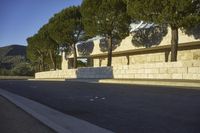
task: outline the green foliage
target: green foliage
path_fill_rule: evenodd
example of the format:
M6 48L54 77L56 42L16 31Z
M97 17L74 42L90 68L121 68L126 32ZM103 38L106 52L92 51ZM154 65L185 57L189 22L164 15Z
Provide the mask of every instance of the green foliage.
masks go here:
M83 17L83 21L85 29L86 34L91 37L98 35L100 35L106 37L119 38L121 39L125 37L129 34L129 31L130 19L127 13L126 3L125 3L121 0L83 0L83 2L81 6L81 12Z
M0 68L0 75L3 76L1 75L7 76L11 75L11 74L10 70L4 68Z
M19 64L15 67L12 69L12 74L16 76L33 76L34 75L34 71L30 64L26 63L22 63L20 64Z
M49 25L47 24L46 23L38 32L38 33L31 37L27 39L28 44L27 49L27 54L28 58L33 64L38 65L39 65L38 70L35 71L41 71L49 69L56 69L56 58L59 53L59 46L56 41L53 40L49 34L48 27L49 29Z
M49 21L49 32L52 38L57 41L60 45L65 44L72 45L73 43L77 43L80 39L83 32L83 28L82 19L81 19L82 17L80 13L80 7L78 7L72 6L74 7L69 7L54 15Z
M139 20L143 20L148 22L152 22L162 24L168 24L173 27L178 27L178 28L187 26L191 26L193 24L197 23L199 20L199 15L200 1L198 0L127 0L128 10L129 14L133 17Z
M39 34L35 34L34 36L27 38L28 45L27 48L27 56L29 60L33 63L35 63L39 65L38 69L39 67L39 69L35 71L41 71L45 70L45 60L47 56L48 52L48 50L46 48L44 43Z
M115 39L121 40L129 34L129 28L131 20L127 13L127 7L126 3L122 0L83 0L83 2L81 6L81 13L83 17L83 21L86 34L91 37L98 35L105 37L108 43L108 59L107 66L111 66L112 62L112 52L114 40Z
M18 64L27 62L26 57L26 46L16 45L9 45L11 46L1 47L0 50L0 75L4 75L8 76L13 75L12 70L12 69L18 65Z
M143 20L147 22L153 22L159 24L166 24L170 26L172 31L171 34L172 34L171 43L171 61L177 61L178 40L178 29L181 28L190 27L199 23L200 21L200 1L198 0L126 0L128 7L128 12L132 17L137 19L139 20Z
M45 25L41 28L40 29L38 32L39 40L40 38L42 45L43 43L43 47L47 50L51 49L55 49L55 51L58 47L58 43L57 45L56 41L54 41L50 35L48 30L49 26L47 23L46 25Z
M87 65L87 63L80 60L78 60L77 63L78 67L86 67Z
M72 47L72 50L74 54L74 66L76 69L77 65L77 56L75 44L82 39L83 39L83 30L82 17L80 11L80 7L72 6L73 7L69 7L54 15L54 17L49 20L49 31L50 35L54 41L55 40L58 43L63 47L63 45L69 49L69 47Z
M40 29L38 33L40 38L42 41L45 48L48 52L48 54L52 64L51 67L52 68L55 70L56 70L56 57L59 53L59 44L54 40L52 38L49 33L49 24L44 25L41 29Z

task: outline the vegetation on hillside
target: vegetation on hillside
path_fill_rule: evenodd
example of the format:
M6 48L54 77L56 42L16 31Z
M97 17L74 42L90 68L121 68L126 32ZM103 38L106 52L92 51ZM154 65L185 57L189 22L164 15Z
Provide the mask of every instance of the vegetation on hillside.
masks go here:
M1 47L0 50L0 75L6 75L13 76L11 75L20 76L32 76L34 73L33 67L32 66L26 58L26 46L14 45L9 45L11 46Z

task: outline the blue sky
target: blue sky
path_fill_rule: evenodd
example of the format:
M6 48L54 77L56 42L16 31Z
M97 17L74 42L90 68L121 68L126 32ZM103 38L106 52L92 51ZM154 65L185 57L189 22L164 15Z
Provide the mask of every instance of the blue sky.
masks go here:
M56 13L69 6L74 5L79 5L83 1L81 0L1 0L0 3L0 47L12 44L16 44L27 45L26 40L27 37L31 36L36 33L39 29L43 25L48 22L49 18L50 18Z

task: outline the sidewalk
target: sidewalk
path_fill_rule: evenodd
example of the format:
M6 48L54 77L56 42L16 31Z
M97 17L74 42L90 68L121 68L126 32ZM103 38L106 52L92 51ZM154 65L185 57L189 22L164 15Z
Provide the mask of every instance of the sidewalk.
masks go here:
M185 88L185 86L188 90L188 88L199 89L200 89L200 80L181 80L173 79L175 80L169 79L65 79L65 81L71 81L80 82L97 83L101 83L118 84L125 84L140 85L144 85L161 86L178 87ZM56 81L55 79L54 81Z
M147 85L162 86L179 87L183 88L185 87L189 88L188 87L196 89L200 89L200 81L198 80L179 80L173 79L175 80L169 79L170 80L166 79L101 79L97 81L100 83L106 83L123 84L128 84L143 85Z
M62 78L64 79L29 79L29 81L62 81L79 82L96 83L101 83L118 84L125 84L140 85L144 85L161 86L178 87L184 88L185 87L189 87L195 89L200 89L200 80L187 80L169 79L66 79Z
M37 120L19 108L15 105L11 103L6 99L0 96L0 132L3 133L55 133L53 130L47 127Z

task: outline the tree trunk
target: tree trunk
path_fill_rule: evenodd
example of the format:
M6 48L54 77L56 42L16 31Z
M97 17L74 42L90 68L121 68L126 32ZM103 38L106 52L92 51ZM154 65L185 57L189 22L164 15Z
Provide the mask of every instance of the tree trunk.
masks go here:
M49 53L52 64L53 69L56 70L55 59L54 61L55 56L54 58L51 50L49 50Z
M42 71L41 62L41 60L38 64L38 72L41 72Z
M73 47L73 53L74 57L73 64L74 68L77 68L77 59L76 46L74 42Z
M107 42L108 40L108 55L107 66L111 66L112 64L112 38L110 37L109 36Z
M58 55L54 54L54 58L55 66L55 70L58 68L57 63L57 56Z
M42 71L45 71L44 59L44 55L42 55L42 60L41 61L42 67Z
M176 27L172 27L171 25L171 31L172 29L171 34L172 34L171 43L171 62L176 62L177 61L177 57L178 43L178 28Z

